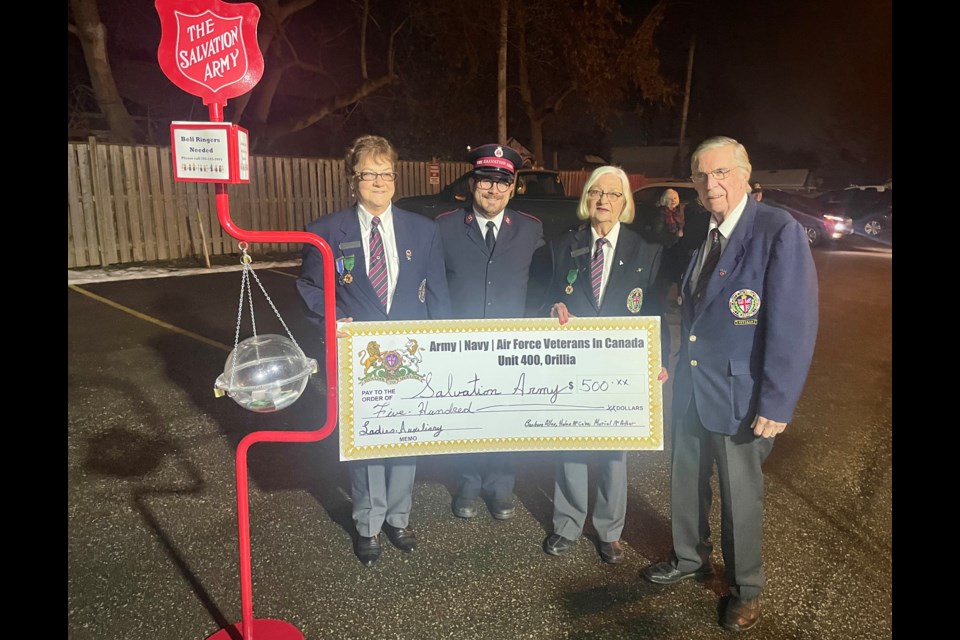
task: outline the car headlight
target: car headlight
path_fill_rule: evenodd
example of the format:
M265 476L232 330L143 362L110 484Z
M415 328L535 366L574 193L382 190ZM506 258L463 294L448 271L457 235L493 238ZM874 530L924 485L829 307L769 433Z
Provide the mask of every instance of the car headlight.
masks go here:
M832 227L833 231L833 237L837 238L845 234L849 234L853 232L852 219L848 217L831 215L824 215L823 217L828 227Z

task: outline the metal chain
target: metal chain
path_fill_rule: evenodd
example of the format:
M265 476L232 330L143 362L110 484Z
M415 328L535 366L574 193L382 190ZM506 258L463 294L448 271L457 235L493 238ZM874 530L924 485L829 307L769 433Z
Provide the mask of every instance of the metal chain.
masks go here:
M270 305L291 341L300 349L299 345L292 334L254 270L250 265L252 258L247 254L247 242L242 242L238 245L242 253L241 261L243 265L243 269L239 302L238 315L235 336L235 349L239 342L239 336L242 319L243 299L245 290L249 301L253 337L257 335L256 325L253 306L252 289L249 280L250 274L257 283L264 296Z
M242 253L241 261L243 268L239 300L237 322L235 332L235 342L232 354L230 387L235 386L236 362L238 351L240 329L242 322L242 316L244 293L247 290L250 301L251 318L253 325L253 335L256 336L256 328L253 319L253 311L252 298L249 294L248 266L251 260L250 256L246 252L247 246L247 242L240 242L239 247Z
M249 268L251 274L256 281L264 295L264 296L270 305L291 341L300 349L299 345L295 339L266 291L255 272L254 272L252 268L246 267ZM251 310L252 308L252 301L251 303Z

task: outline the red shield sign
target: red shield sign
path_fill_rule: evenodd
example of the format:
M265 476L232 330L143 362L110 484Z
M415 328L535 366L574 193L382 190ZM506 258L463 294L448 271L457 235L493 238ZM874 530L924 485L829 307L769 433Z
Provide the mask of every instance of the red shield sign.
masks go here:
M256 33L260 12L257 6L251 3L229 4L216 0L156 0L155 5L161 20L161 40L158 50L158 60L165 75L176 85L185 91L202 98L205 105L212 103L225 104L227 99L241 95L252 89L262 77L264 63L257 41Z

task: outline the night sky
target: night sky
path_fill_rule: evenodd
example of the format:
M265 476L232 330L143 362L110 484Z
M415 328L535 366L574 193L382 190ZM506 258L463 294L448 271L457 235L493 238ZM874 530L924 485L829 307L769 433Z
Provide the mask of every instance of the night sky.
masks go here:
M660 45L664 68L682 88L685 78L690 36L697 33L690 120L721 106L740 115L727 130L710 130L707 135L720 134L748 137L756 143L816 151L825 144L825 131L846 126L861 130L869 127L878 145L892 155L892 0L805 0L795 3L773 0L679 0L671 4L658 39L672 46ZM155 59L158 22L152 1L100 0L101 12L114 46L144 49L139 57L146 63ZM624 13L645 13L651 0L623 0ZM119 6L123 8L122 27L116 28L111 19ZM495 116L495 96L490 96L489 108ZM679 135L679 108L676 129ZM751 132L746 136L738 128Z
M815 140L834 109L858 111L857 118L873 119L889 131L892 108L892 8L890 0L808 0L792 3L775 0L735 0L714 2L697 2L698 35L694 83L704 86L715 73L746 103L762 142L804 147ZM700 108L709 103L709 96L700 95Z

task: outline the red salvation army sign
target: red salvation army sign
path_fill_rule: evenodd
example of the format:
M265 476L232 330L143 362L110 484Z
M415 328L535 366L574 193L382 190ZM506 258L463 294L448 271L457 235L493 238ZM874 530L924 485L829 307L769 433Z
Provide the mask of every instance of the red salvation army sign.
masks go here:
M158 52L158 61L163 72L178 87L191 94L201 97L205 105L212 103L225 104L228 99L244 94L253 88L263 76L264 62L257 41L257 27L260 14L259 8L251 3L228 4L219 0L156 0L155 5L160 18L162 32Z

